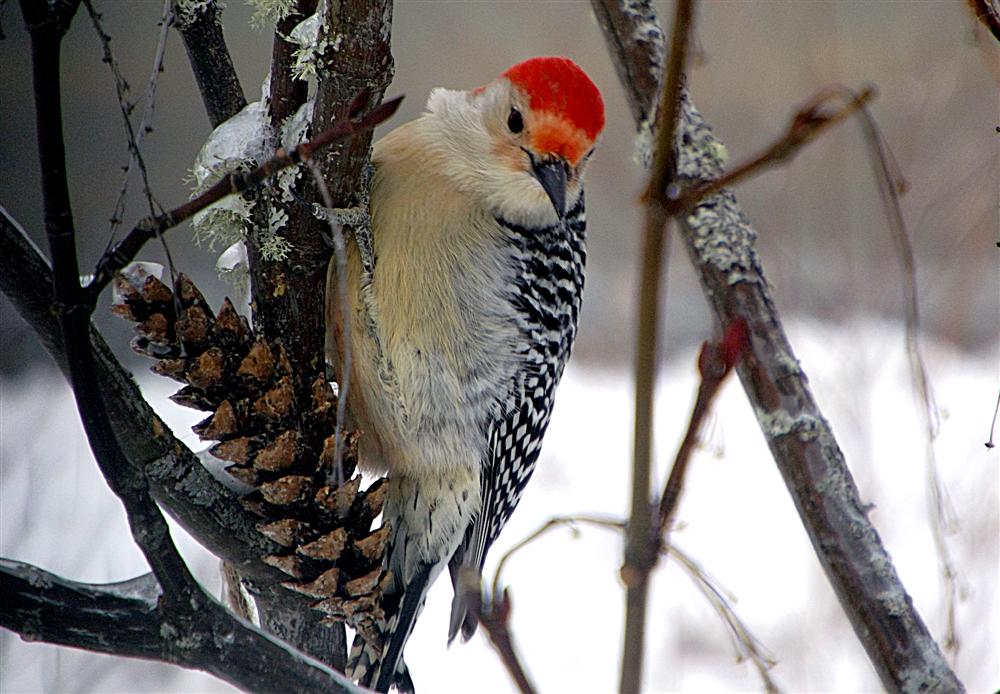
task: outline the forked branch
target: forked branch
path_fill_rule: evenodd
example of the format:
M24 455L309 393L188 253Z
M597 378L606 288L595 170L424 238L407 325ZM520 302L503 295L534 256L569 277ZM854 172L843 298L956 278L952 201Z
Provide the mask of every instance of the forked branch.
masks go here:
M725 189L702 201L680 219L681 236L720 324L727 325L740 318L747 322L751 346L738 370L743 386L758 416L758 420L824 570L884 686L891 691L960 691L964 689L947 663L896 574L890 558L869 518L839 447L808 386L808 382L788 341L768 289L754 244L755 233L731 191ZM678 156L681 191L706 184L722 175L722 147L686 95L682 102ZM594 0L618 20L601 22L621 79L629 81L629 75L658 64L659 56L648 53L643 65L624 65L641 54L635 18L610 0ZM647 112L656 94L629 84L626 93L643 101L633 112Z

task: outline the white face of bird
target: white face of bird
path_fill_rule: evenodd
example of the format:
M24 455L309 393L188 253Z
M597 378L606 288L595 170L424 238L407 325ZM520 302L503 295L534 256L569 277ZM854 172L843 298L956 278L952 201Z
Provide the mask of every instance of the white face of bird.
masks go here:
M575 204L581 192L585 168L604 123L603 103L596 87L577 66L563 58L535 58L513 67L500 78L483 87L466 92L439 89L432 92L428 104L429 113L438 118L448 135L446 148L449 159L455 163L461 185L482 199L487 207L512 222L535 226L557 223Z

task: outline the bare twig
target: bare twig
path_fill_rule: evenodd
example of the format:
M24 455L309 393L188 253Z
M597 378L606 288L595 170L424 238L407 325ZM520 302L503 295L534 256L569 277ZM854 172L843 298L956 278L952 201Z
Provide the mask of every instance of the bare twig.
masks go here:
M500 594L500 581L503 569L511 558L522 549L550 531L559 527L566 526L572 527L577 524L587 524L623 531L626 527L624 522L610 517L602 517L575 515L573 516L552 517L536 530L507 550L501 557L496 568L492 585L492 595Z
M654 400L656 382L661 291L666 243L665 227L667 220L663 200L676 172L674 137L690 30L693 19L693 0L677 0L669 62L658 110L658 135L649 184L645 194L646 207L634 371L635 375L635 420L630 522L621 575L626 586L626 609L620 687L622 693L638 692L641 686L649 573L656 560L656 541L652 524L650 500L650 478L653 438Z
M146 103L138 131L133 127L131 115L135 105L128 100L129 86L111 49L111 38L103 28L100 14L96 12L90 0L83 0L95 30L102 43L103 51L103 61L109 65L114 78L119 107L125 129L130 157L112 216L110 233L105 251L112 246L116 230L124 213L124 203L129 179L133 166L138 165L143 193L148 205L149 214L153 216L163 212L163 208L155 198L149 185L147 169L139 146L148 128L147 118L151 117L156 85L162 65L166 44L166 38L172 18L171 0L165 0L160 33L154 66L147 91ZM177 275L170 249L162 235L156 234L163 248L171 278L175 283Z
M843 94L838 87L824 89L813 97L793 116L785 133L759 154L723 173L720 177L694 185L666 203L668 214L675 216L680 215L691 209L701 201L770 167L790 161L807 144L811 142L823 132L861 110L876 94L874 87L866 86L860 93L847 100L843 106L832 111L824 110L831 99L844 99Z
M141 159L140 146L146 134L152 130L151 122L155 104L156 91L164 60L168 33L173 23L173 16L171 7L173 0L165 0L160 22L160 32L150 77L147 86L144 106L137 132L133 134L130 121L130 107L120 100L119 104L126 123L126 131L129 138L130 157L122 181L110 221L111 225L108 242L106 249L112 245L117 230L123 220L127 190L133 167L139 164L145 193L150 204L150 214L155 214L145 166ZM109 38L100 26L99 17L88 2L87 6L104 47L106 61L110 58L112 66L116 64L110 52ZM120 74L116 67L112 68L118 86Z
M735 612L731 604L736 599L716 582L697 562L675 545L664 546L660 550L660 554L673 556L703 594L729 630L733 638L739 660L749 657L757 670L767 692L780 691L767 671L776 664L774 659ZM624 535L626 528L625 522L611 517L578 515L553 517L506 552L498 564L493 583L493 595L500 594L500 580L503 567L515 554L553 529L567 527L576 534L576 525L586 525L611 530Z
M464 570L460 573L456 589L464 593L463 599L471 614L474 614L521 694L535 694L536 690L529 678L515 647L512 634L509 628L509 621L512 608L508 591L495 592L486 603L483 599L481 583L477 571Z
M1000 393L998 393L997 402L991 422L989 437L985 445L986 449L991 449L995 447L993 440L995 427L998 416L1000 413Z
M351 330L344 330L342 336L341 363L337 365L338 373L337 410L334 437L334 480L338 486L344 483L344 472L342 464L343 446L343 430L346 419L346 410L348 398L352 360L352 351ZM334 260L336 267L338 302L341 307L347 307L348 294L347 277L347 259L343 225L335 222L329 215L327 220L334 249ZM306 162L326 208L332 211L334 203L328 187L315 161L310 160Z
M931 385L921 343L921 328L915 257L899 199L907 186L877 124L869 111L849 89L841 88L845 102L860 104L856 114L864 132L891 234L901 264L905 310L906 347L913 385L920 400L925 429L925 462L930 520L941 574L945 587L945 604L946 626L944 637L944 648L957 654L959 645L956 623L956 612L959 595L959 573L953 561L946 536L953 533L957 522L937 465L934 444L940 430L940 415Z
M163 207L155 200L148 183L148 176L144 160L138 145L141 135L137 138L130 115L135 105L129 102L128 93L130 88L111 50L111 38L104 29L101 20L101 15L96 12L90 0L83 0L95 30L102 44L103 52L103 61L109 65L114 78L119 108L126 131L129 152L131 158L129 169L133 160L138 166L143 187L143 191L148 203L150 216L156 215L158 210L162 213ZM158 71L154 67L154 75Z
M226 44L220 19L221 8L216 0L206 0L196 3L186 2L182 4L174 0L175 25L182 37L195 78L211 125L215 127L238 113L247 103Z
M710 575L687 554L674 545L670 545L665 551L676 560L697 586L730 631L739 659L748 658L754 665L767 692L777 692L781 690L771 677L769 670L777 664L776 660L750 631L748 627L735 612L731 604L736 599L727 593Z
M401 96L384 102L364 115L341 120L338 124L309 141L302 143L291 150L279 149L275 156L249 172L231 172L203 193L173 210L140 221L124 239L102 257L97 267L94 278L86 289L92 306L98 295L116 273L132 261L145 242L154 236L176 226L212 204L231 194L239 194L259 184L282 169L310 159L323 148L359 133L369 131L393 115L402 100Z
M726 377L738 363L748 345L748 333L745 321L737 319L727 327L721 340L716 343L704 342L698 361L701 379L696 399L685 436L677 453L669 476L659 501L656 535L662 545L669 545L666 537L677 507L687 466L700 434L703 423L710 411L712 403Z
M944 658L898 578L889 557L867 515L833 433L814 400L774 308L753 243L755 234L731 191L725 190L701 203L680 220L681 235L712 305L722 325L742 316L748 323L752 347L739 368L739 375L818 556L849 620L885 687L890 690L920 690L963 691L963 687ZM721 146L691 102L685 98L682 109L685 143L680 152L682 188L702 185L722 174ZM616 36L607 38L616 65L633 58L639 51L618 51L617 46L634 45L635 20L619 7L620 21L601 22L603 30ZM648 104L655 95L631 86L625 91L631 98L638 93L641 104ZM643 62L648 67L656 64L657 56L651 56ZM629 71L618 67L621 79L628 79Z

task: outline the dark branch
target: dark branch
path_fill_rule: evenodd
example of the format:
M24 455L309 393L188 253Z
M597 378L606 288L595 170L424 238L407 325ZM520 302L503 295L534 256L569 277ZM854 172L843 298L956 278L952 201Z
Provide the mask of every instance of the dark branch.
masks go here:
M990 32L997 41L1000 41L1000 0L967 0L969 6L975 16Z
M155 578L149 574L118 584L94 585L72 582L27 564L0 558L0 590L4 594L5 608L0 613L0 626L20 634L25 640L46 642L114 655L152 659L156 659L162 652L159 633L160 618L157 612L157 601L161 592Z
M872 524L829 425L812 396L805 377L787 339L767 287L753 243L755 233L730 190L701 202L680 224L683 239L718 319L724 325L743 318L749 327L751 348L739 368L740 378L816 552L849 620L887 690L963 691L963 687L946 662L896 574L890 558ZM720 145L692 104L685 97L680 124L688 143L679 151L679 170L685 187L696 186L721 175ZM633 17L623 17L617 22L602 22L603 31L616 34L607 41L611 47L635 44ZM627 91L640 105L649 103L654 95L633 85ZM652 66L658 58L650 55L636 70ZM612 54L616 63L630 59L626 54Z
M37 134L46 227L53 262L54 304L66 355L70 381L85 433L106 481L125 507L133 537L164 591L164 600L182 613L201 607L202 592L172 541L165 519L149 493L148 481L143 471L133 468L118 443L106 410L89 337L89 309L79 279L74 227L66 172L60 82L60 59L63 30L48 23L35 21L39 14L50 10L28 0L22 0L22 9L30 31Z
M304 672L294 664L305 660L304 656L290 657L288 649L237 620L198 585L173 542L164 517L151 496L145 470L133 468L119 443L107 412L90 340L90 308L79 280L73 224L65 168L59 75L60 47L64 29L52 22L32 21L52 9L21 0L31 37L37 133L47 235L53 259L54 301L70 380L87 439L106 481L125 507L133 539L143 554L162 591L156 605L161 620L156 631L164 643L165 660L196 666L252 690L287 689L287 677L306 690L326 689L338 679L322 668Z
M292 73L293 57L296 45L287 39L297 24L305 18L315 13L318 0L297 0L295 9L277 23L273 37L269 98L271 125L277 130L286 119L297 111L306 101L308 89L307 81L295 79Z
M361 691L344 676L297 652L287 648L249 625L233 617L213 600L188 619L180 619L158 607L162 592L150 574L123 583L96 585L73 582L26 564L0 559L0 591L4 596L4 608L0 613L0 626L20 634L25 640L40 641L107 654L158 661L206 671L245 691L286 691L305 692L328 691Z
M301 144L289 151L280 148L275 156L249 172L231 172L206 191L184 204L164 214L146 218L139 222L125 238L103 256L98 264L93 281L86 288L91 306L116 273L132 261L147 241L187 220L202 210L231 194L238 194L253 188L283 169L309 159L323 148L357 134L367 132L392 116L398 107L403 97L397 97L378 106L363 116L353 117L339 121L336 125L309 141Z
M184 7L194 7L183 12L174 1L175 25L182 37L208 116L213 128L232 117L247 105L246 100L226 44L220 19L221 9L215 0L204 3L184 3Z
M256 531L257 519L241 507L235 495L213 478L187 447L176 438L145 401L131 377L121 366L95 327L90 327L90 338L101 388L117 439L134 468L146 471L154 495L180 524L213 553L237 565L244 574L263 581L273 581L285 578L278 571L260 561L260 557L277 552L279 546ZM52 312L52 272L43 257L4 210L0 209L0 289L11 301L17 311L32 328L64 374L68 377L68 362L57 322Z

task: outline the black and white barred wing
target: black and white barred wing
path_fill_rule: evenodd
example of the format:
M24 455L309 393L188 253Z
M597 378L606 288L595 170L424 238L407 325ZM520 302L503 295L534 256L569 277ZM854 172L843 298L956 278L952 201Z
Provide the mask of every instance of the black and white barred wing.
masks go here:
M517 309L525 342L524 367L512 386L510 397L487 428L488 446L481 477L482 502L481 511L450 563L452 579L456 589L448 640L461 628L464 640L472 636L476 626L475 618L466 614L457 578L464 566L480 573L487 553L515 509L533 472L552 411L555 391L569 357L576 334L583 286L585 217L583 195L563 223L542 229L529 230L498 219L507 232L510 243L516 250L520 270L511 302Z

